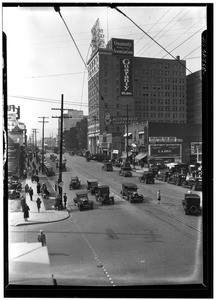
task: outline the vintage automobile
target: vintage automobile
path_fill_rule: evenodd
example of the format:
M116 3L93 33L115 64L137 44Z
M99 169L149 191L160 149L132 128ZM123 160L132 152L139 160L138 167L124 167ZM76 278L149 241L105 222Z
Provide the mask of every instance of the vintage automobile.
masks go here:
M111 163L113 163L113 166L117 167L121 167L121 161L119 160L115 160Z
M155 177L158 173L159 169L157 166L153 166L149 168L149 172L153 172Z
M88 181L87 179L87 184L86 188L88 192L89 191L92 195L95 194L96 190L97 192L98 186L98 181L94 179L89 179Z
M48 177L51 176L55 176L55 173L52 166L47 164L43 166L45 167L44 170L45 168L45 173Z
M175 173L169 177L167 181L169 183L175 184L179 186L183 183L181 182L186 180L186 174L183 174Z
M70 180L69 188L70 190L75 189L79 189L81 184L81 180L76 176L75 177L71 177L71 182Z
M123 183L122 186L121 195L127 200L132 203L133 202L143 202L144 198L142 194L138 194L137 189L138 191L138 188L136 184L132 183Z
M84 209L93 209L94 207L93 201L89 200L88 195L86 191L78 191L80 192L76 192L76 196L73 200L75 204L76 205L77 205L80 211Z
M156 178L157 180L161 180L165 182L168 181L169 178L172 174L173 173L169 170L161 170L157 173Z
M146 171L145 170L143 174L140 178L139 176L139 181L142 182L146 183L147 184L151 183L154 184L155 182L155 176L153 172Z
M197 190L202 191L202 178L200 177L194 178L196 177L190 177L189 179L184 181L184 179L181 183L181 186L184 187L189 188L194 191Z
M104 162L104 165L102 166L102 170L107 171L113 171L113 167L112 162Z
M185 197L183 201L182 199L182 205L185 212L185 214L200 215L201 213L200 200L200 196L196 194L185 194Z
M121 168L118 172L119 175L125 177L132 177L131 167L121 167Z
M19 181L15 180L12 180L8 182L8 189L10 190L14 190L21 191L22 189L22 185Z
M100 202L101 205L106 204L114 204L114 196L110 196L110 190L108 185L100 185L102 186L98 186L97 192L95 193L95 197L96 201Z
M14 189L10 190L12 189L8 190L8 198L11 199L19 199L21 195L20 192L21 191L16 190L12 190Z

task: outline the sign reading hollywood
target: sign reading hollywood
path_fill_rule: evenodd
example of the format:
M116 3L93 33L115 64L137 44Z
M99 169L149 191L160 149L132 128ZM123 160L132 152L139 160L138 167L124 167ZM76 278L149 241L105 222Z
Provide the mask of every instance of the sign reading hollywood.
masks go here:
M150 156L157 157L165 158L170 157L180 157L181 155L181 144L158 144L156 145L150 145Z
M128 55L133 56L134 54L134 42L133 40L117 39L112 39L112 48L113 54Z
M120 61L120 95L123 96L132 96L133 94L133 60L130 58L121 58Z

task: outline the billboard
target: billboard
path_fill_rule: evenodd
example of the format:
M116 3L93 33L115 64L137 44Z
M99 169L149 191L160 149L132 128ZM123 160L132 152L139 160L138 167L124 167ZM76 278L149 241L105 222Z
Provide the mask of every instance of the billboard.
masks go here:
M180 157L181 155L181 144L158 144L154 145L150 145L150 156L157 157L165 157L163 158L172 157Z
M128 55L134 56L134 42L133 40L117 39L113 38L112 41L112 48L113 54Z
M120 61L120 95L123 96L132 96L133 94L133 59L129 58L121 58Z

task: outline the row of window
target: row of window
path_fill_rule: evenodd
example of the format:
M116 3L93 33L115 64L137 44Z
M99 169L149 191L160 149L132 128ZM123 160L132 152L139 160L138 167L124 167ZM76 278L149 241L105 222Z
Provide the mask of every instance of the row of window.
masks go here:
M141 92L142 91L137 91L137 95L141 95L141 93L143 96L148 97L157 97L157 96L161 97L165 96L166 97L177 97L179 96L181 98L185 98L185 93L181 92L161 92L153 93L155 92L151 93L143 93L143 95Z
M183 91L185 90L185 86L176 85L170 86L172 85L164 85L166 86L160 85L156 85L158 86L152 85L145 85L142 87L145 91L145 89L150 90L164 90L162 89L169 90L178 90ZM141 85L136 86L141 89Z

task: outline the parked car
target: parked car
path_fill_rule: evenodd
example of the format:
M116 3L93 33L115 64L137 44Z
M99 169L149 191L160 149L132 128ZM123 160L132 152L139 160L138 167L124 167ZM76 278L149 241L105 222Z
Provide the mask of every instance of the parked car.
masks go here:
M55 173L52 166L47 164L45 166L44 164L45 173L48 177L51 176L55 176Z
M107 171L113 171L113 166L111 162L104 162L104 165L102 166L102 170Z
M121 195L127 200L132 203L133 202L143 202L144 198L142 194L138 194L137 189L138 191L138 188L136 184L132 183L123 183L122 186Z
M98 181L94 179L90 179L88 180L87 181L87 192L88 190L91 194L95 194L96 190L97 192L98 186Z
M22 189L22 185L19 181L15 180L12 180L8 182L8 189L10 190L14 190L21 191Z
M81 180L76 176L77 177L71 177L71 182L70 180L69 188L70 190L75 189L79 189L81 184Z
M149 168L149 172L153 172L155 177L158 173L159 169L157 166L151 166L153 167Z
M175 184L179 186L183 183L181 182L186 180L186 176L187 175L183 174L176 173L172 175L168 178L167 182L170 183Z
M118 167L122 166L121 165L121 161L119 160L114 160L113 162L113 166Z
M184 187L192 189L193 191L197 190L202 191L202 178L200 177L194 178L196 177L191 177L187 180L183 180L181 183L181 186Z
M11 189L13 190L8 190L8 198L11 199L19 199L21 194L20 195L20 191L16 190L15 190Z
M196 194L185 194L185 197L183 201L182 199L182 205L185 212L185 214L200 215L201 213L200 200L200 196Z
M100 202L102 204L100 205L107 204L114 204L114 196L110 196L110 190L108 185L100 185L102 186L98 186L97 192L95 193L95 197L96 201Z
M146 184L150 183L154 184L155 182L155 176L153 172L144 171L143 175L140 177L139 176L139 181L142 182L146 183Z
M80 211L84 209L92 209L94 208L93 201L89 200L88 195L86 191L78 191L80 192L76 192L76 195L74 199L73 198L75 205L77 205Z
M168 181L169 178L171 177L172 173L170 170L164 170L162 171L163 170L159 171L157 175L156 174L156 179L159 180L161 180L165 182Z
M121 167L121 168L118 172L119 175L125 177L132 177L131 167Z

